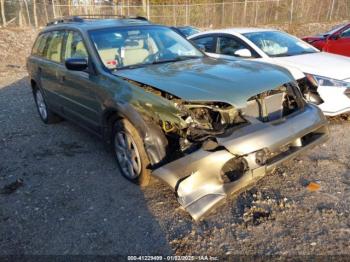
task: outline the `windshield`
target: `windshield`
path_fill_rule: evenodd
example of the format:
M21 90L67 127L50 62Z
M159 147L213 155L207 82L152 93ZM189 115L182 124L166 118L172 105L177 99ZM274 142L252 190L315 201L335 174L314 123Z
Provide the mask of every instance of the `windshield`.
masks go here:
M184 36L188 37L195 34L200 32L201 31L197 29L192 27L180 27L178 28Z
M264 52L271 57L278 57L291 56L317 52L317 50L310 45L301 40L286 33L281 32L277 31L267 31L265 32L260 32L248 33L242 34L246 37L256 45Z
M90 36L104 65L110 70L136 67L159 63L163 63L188 59L198 58L204 55L188 41L169 28L153 26L146 27L120 28L105 29L90 32Z
M345 26L347 24L340 24L342 25L338 25L334 27L329 31L323 34L325 36L331 35L335 33Z

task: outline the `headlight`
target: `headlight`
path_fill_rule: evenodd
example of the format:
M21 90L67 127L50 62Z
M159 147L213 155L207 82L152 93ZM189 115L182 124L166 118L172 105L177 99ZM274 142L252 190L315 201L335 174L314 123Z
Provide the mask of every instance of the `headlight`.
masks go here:
M307 74L306 75L309 81L311 81L314 85L319 86L326 86L345 87L349 87L350 85L350 84L346 82L341 80L337 80L325 77L315 75Z

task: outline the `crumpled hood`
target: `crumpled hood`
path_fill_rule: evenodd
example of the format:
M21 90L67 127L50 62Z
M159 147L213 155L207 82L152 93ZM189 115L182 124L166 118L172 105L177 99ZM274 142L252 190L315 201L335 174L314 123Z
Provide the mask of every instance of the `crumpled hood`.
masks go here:
M339 80L344 80L350 78L350 58L338 55L328 53L324 52L318 52L316 53L285 57L281 57L271 58L275 63L282 65L293 66L299 69L305 73L308 73L331 78Z
M245 107L248 99L253 96L262 92L276 88L286 83L293 81L291 74L286 70L274 65L244 61L227 61L215 59L207 57L170 63L150 65L144 67L133 69L125 69L117 71L113 74L151 86L174 95L186 101L221 102L226 102L238 108Z

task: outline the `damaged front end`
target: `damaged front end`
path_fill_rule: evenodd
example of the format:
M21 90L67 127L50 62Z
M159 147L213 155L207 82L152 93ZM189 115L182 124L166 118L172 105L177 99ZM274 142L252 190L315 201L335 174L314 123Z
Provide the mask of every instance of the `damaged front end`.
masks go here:
M320 95L318 91L318 84L313 81L308 77L306 77L298 80L298 84L302 93L304 98L309 102L314 104L319 105L323 104L324 102Z
M170 98L181 114L179 116L183 122L181 126L173 124L164 120L158 120L168 139L171 150L171 156L153 171L153 175L165 182L174 190L178 201L190 214L195 220L200 219L229 195L243 189L272 170L278 165L311 147L326 141L328 137L327 121L320 110L316 106L306 103L295 83L289 83L272 90L266 91L249 98L246 103L246 107L239 109L225 103L189 103L175 97Z

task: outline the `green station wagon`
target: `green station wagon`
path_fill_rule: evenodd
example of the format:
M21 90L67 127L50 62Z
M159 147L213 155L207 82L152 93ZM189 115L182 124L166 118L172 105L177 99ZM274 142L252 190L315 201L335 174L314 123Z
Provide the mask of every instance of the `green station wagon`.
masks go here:
M172 187L179 202L196 221L205 215L229 195L241 190L274 169L278 165L311 147L324 142L328 137L327 121L318 107L305 101L296 82L287 70L277 66L249 61L226 61L208 57L184 38L167 27L153 24L143 18L97 19L84 19L80 17L73 17L52 22L39 34L27 63L28 71L35 102L41 119L47 124L67 119L91 131L103 139L112 149L120 168L116 171L137 184L147 185L151 176L157 177Z

